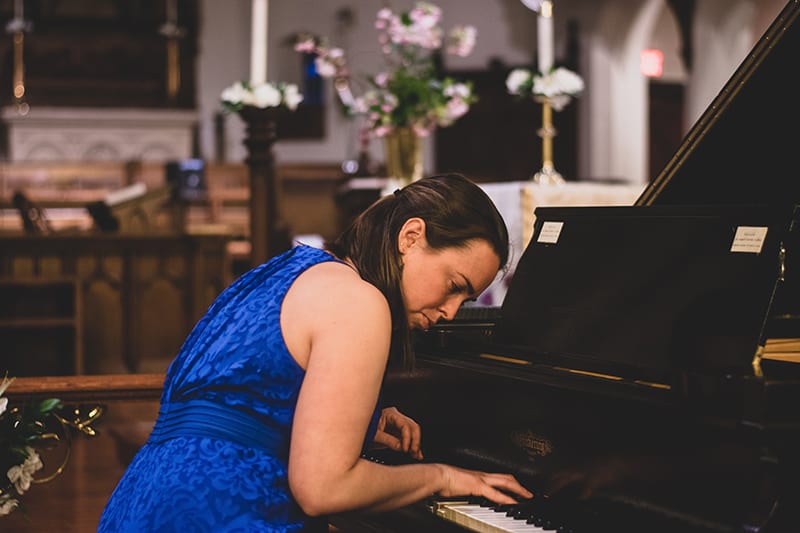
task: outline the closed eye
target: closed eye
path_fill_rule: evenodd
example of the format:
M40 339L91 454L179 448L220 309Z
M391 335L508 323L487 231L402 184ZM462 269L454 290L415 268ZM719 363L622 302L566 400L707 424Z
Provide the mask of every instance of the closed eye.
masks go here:
M464 285L460 284L453 281L450 282L450 287L449 292L452 294L466 294L472 298L476 298L475 290L473 285L467 277L462 275L464 279Z
M450 282L450 286L449 291L450 294L458 294L463 293L466 289L465 287L454 282Z

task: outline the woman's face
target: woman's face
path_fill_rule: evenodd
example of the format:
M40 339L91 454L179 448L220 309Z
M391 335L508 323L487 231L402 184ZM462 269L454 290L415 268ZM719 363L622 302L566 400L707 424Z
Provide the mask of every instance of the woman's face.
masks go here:
M499 258L488 242L482 239L474 239L462 247L432 250L424 239L424 230L413 238L405 240L401 233L400 248L403 261L403 269L401 281L401 290L408 317L409 327L426 330L441 319L452 320L463 301L474 299L490 285L499 270Z

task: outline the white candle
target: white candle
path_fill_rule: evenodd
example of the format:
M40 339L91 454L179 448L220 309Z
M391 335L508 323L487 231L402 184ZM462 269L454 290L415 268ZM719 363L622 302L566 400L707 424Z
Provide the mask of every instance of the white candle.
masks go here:
M15 10L14 17L20 19L24 19L24 5L23 0L15 0Z
M177 13L176 0L167 0L167 14L166 18L168 23L176 24L177 20Z
M541 4L537 22L538 52L538 70L544 74L547 74L554 64L553 25L552 11L553 7L551 0L544 0Z
M262 83L266 82L267 76L267 44L268 34L267 30L268 22L268 0L252 0L251 25L251 54L250 79L252 83Z

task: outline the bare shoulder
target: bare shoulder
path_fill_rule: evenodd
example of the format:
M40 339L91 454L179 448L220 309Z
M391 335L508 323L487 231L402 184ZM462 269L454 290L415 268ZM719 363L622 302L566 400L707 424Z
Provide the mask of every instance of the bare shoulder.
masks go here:
M315 265L299 276L293 285L291 290L296 292L293 297L300 300L311 309L324 310L329 307L339 308L362 307L366 306L373 311L377 308L385 308L388 312L388 305L382 293L373 285L362 279L354 269L342 263L334 261L330 261Z
M312 346L317 342L329 347L346 346L358 338L360 342L371 342L378 346L387 345L391 332L391 316L388 304L382 293L373 285L365 281L350 267L339 262L326 262L311 267L297 278L287 293L281 309L281 327L287 347L300 366L305 368Z

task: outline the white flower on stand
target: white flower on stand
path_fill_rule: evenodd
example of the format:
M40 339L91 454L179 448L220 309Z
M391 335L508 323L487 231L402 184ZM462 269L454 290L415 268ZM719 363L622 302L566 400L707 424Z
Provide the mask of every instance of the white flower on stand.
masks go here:
M546 74L536 73L527 69L513 69L506 78L506 86L509 93L520 96L527 96L548 98L554 110L560 111L576 96L584 90L584 80L576 73L560 66Z
M221 98L223 108L229 111L238 111L247 106L259 108L277 107L284 106L293 111L303 101L303 96L299 91L298 86L294 84L264 82L253 84L249 82L241 81L233 84L222 91Z

